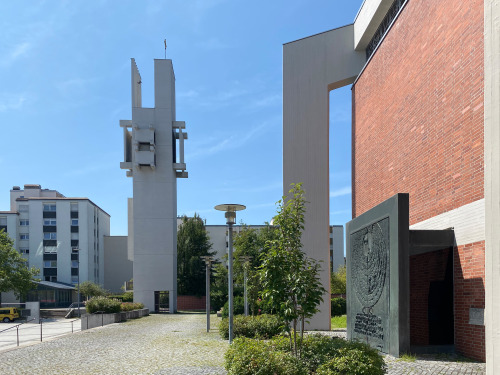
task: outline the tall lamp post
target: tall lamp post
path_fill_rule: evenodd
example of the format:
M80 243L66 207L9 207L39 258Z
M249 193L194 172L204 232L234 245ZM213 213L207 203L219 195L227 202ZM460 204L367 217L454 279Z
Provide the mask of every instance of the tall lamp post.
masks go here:
M247 271L249 263L252 259L252 257L250 256L240 256L239 258L242 263L243 263L244 269L244 312L245 316L249 315L248 303L247 286Z
M233 334L233 266L233 241L232 228L236 221L236 212L243 210L247 207L239 204L221 204L214 207L217 210L221 211L225 211L225 216L228 227L228 287L229 309L229 343L232 344Z
M213 260L213 256L201 256L201 259L204 260L206 267L206 312L207 328L207 332L211 331L210 330L210 272L211 264Z

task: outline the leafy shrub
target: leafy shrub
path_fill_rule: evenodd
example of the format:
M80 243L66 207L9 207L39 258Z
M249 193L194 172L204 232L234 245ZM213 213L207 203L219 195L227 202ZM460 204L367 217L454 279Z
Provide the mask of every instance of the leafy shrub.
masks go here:
M121 311L121 301L111 299L104 297L98 296L100 297L95 297L89 300L86 304L86 311L91 314L96 312L113 313L117 313Z
M240 296L235 296L233 302L233 309L234 315L243 314L244 312L244 298ZM227 301L224 305L222 313L222 318L227 318L229 314L229 301Z
M331 316L338 316L345 315L346 313L346 301L343 297L339 297L337 298L332 298L331 301Z
M273 351L268 342L264 341L245 338L236 338L228 350L225 355L225 367L229 375L251 375L257 373L261 375L303 375L308 373L300 361L289 353L281 351Z
M125 292L122 296L122 301L125 302L133 302L133 292L131 291L127 291L129 292Z
M121 311L130 311L134 310L143 309L144 308L144 304L140 303L127 302L123 302L122 304L121 302Z
M246 317L242 315L234 316L233 332L235 337L260 338L268 339L282 332L283 331L283 327L277 316L269 315L264 314L264 315ZM219 325L219 331L222 338L227 339L229 338L229 319L222 319Z
M362 343L349 343L346 347L338 349L336 356L329 360L329 361L318 367L316 374L321 375L382 375L386 373L386 365L382 357L377 351Z

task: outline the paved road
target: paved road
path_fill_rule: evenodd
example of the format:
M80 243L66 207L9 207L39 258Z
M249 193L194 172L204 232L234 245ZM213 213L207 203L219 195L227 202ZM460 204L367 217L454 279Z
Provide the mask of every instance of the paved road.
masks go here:
M0 352L0 373L33 374L166 374L174 375L181 374L225 374L223 367L223 355L227 348L227 342L220 339L216 327L217 320L214 315L211 320L213 324L210 333L206 333L205 316L201 314L178 314L174 315L153 315L139 319L76 333L38 344L14 349L9 351ZM391 357L385 357L389 367L388 375L418 374L433 375L451 374L456 375L485 374L485 364L465 362L459 359L445 356L435 357L420 357L416 362L403 362Z

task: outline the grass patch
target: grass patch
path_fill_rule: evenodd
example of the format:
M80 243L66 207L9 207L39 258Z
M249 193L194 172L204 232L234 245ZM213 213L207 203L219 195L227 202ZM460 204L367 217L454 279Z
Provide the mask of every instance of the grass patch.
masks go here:
M405 353L403 354L402 354L398 360L398 361L409 362L415 362L417 358L415 354L409 353Z
M337 329L346 328L346 315L343 315L339 316L335 316L331 318L331 328L333 329Z

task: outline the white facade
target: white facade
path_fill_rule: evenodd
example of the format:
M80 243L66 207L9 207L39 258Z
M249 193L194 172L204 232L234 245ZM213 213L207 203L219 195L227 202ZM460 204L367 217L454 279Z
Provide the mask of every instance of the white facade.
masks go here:
M110 216L87 198L67 198L55 190L42 189L40 185L24 185L24 190L16 186L11 191L11 204L10 211L0 211L0 227L6 222L6 232L15 242L15 247L27 260L29 265L40 269L39 278L43 281L54 281L76 285L78 280L78 255L79 259L80 282L88 280L102 285L104 281L104 236L109 236L110 226Z
M121 120L120 125L124 131L124 161L119 166L127 171L127 176L133 178L133 200L129 202L129 245L133 248L128 250L133 260L134 301L142 303L152 311L156 311L155 296L159 293L169 291L169 311L176 312L177 278L177 241L176 230L177 208L177 178L186 178L187 174L184 159L184 141L188 135L182 131L186 126L183 121L176 121L175 98L175 77L171 60L154 60L154 84L155 108L143 108L141 96L141 76L133 58L131 76L132 82L132 120Z
M330 225L330 261L331 271L335 272L341 267L345 265L344 248L344 229L342 225Z

